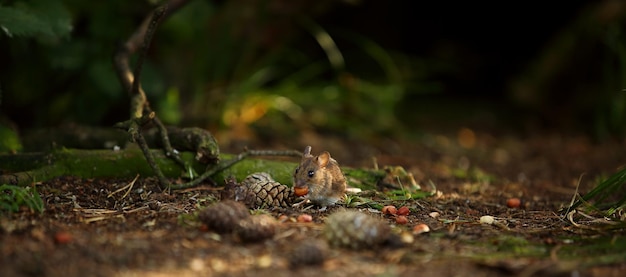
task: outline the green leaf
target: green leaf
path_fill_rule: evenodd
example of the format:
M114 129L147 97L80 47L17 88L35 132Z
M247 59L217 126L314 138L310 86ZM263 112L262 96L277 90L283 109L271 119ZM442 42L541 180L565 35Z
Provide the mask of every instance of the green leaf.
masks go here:
M70 14L61 2L57 0L35 0L31 1L18 1L13 7L0 6L0 28L7 36L12 37L16 36L30 38L49 39L54 40L68 36L72 28Z

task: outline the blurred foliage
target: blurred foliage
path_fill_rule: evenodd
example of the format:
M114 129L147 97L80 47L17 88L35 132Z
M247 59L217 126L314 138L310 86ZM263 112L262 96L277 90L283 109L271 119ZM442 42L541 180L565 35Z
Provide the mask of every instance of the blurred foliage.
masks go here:
M452 87L444 76L472 79L461 68L463 64L475 64L474 70L482 65L468 46L452 40L430 42L425 34L401 32L395 37L418 36L424 44L433 43L431 57L427 53L404 53L381 45L375 40L348 28L342 29L322 19L336 11L348 11L371 2L330 0L308 1L269 0L257 1L236 0L228 1L191 0L187 5L165 20L158 29L141 77L144 88L153 107L167 124L204 127L216 131L230 130L232 138L248 138L255 135L277 137L300 133L304 130L339 132L347 137L366 137L403 131L403 123L412 123L419 127L425 112L460 114L458 121L469 120L467 109L474 109L483 115L485 108L462 100L452 103L445 97L444 105L434 105L418 96L443 92ZM54 126L64 123L109 126L128 117L129 102L116 77L111 61L118 44L128 38L145 16L164 0L121 1L37 0L9 0L0 4L0 82L5 92L1 111L22 128ZM616 19L608 26L602 51L608 61L601 81L592 80L596 87L581 87L587 92L605 84L607 88L593 97L575 90L572 96L551 86L555 71L543 70L538 81L521 82L523 87L531 88L530 98L544 104L529 104L540 117L527 116L541 122L557 117L564 121L580 122L580 114L556 106L569 100L574 110L581 107L595 110L584 115L598 136L626 133L626 99L624 93L615 89L617 83L626 88L624 70L626 59L622 21ZM517 101L513 93L498 86L499 99L489 99L509 116L494 115L499 120L524 120L517 110L501 107ZM577 69L564 62L573 57L563 54L557 72ZM490 97L496 92L456 91L450 95L481 95ZM583 57L596 59L593 51L584 48ZM551 56L546 54L542 59L550 66ZM576 36L577 26L566 39ZM393 4L394 9L401 9L403 5ZM572 50L555 52L580 53ZM517 126L506 121L510 128Z
M602 84L604 92L598 95L599 100L595 114L596 118L595 127L595 135L601 138L609 136L613 134L623 137L626 135L626 34L624 34L624 26L619 22L615 22L607 26L604 32L603 41L606 50L604 67L602 68L606 81Z
M332 0L291 2L277 1L234 1L218 2L197 0L191 2L162 23L155 37L141 81L151 102L166 123L192 125L213 129L226 128L235 130L235 136L247 136L253 133L248 127L256 125L263 130L271 128L284 133L296 132L293 128L319 128L336 131L348 129L358 133L358 125L369 132L392 129L398 123L393 110L409 86L414 86L423 73L410 63L398 64L407 57L384 49L372 41L349 31L329 32L315 22L315 17L327 12L340 3ZM7 101L14 107L35 106L32 112L16 121L31 121L33 126L54 125L65 122L76 122L84 124L111 124L128 116L128 103L114 73L111 61L117 43L127 38L146 14L162 1L112 1L91 3L75 0L26 0L16 2L0 10L14 15L2 21L6 36L0 37L0 42L6 43L11 72L6 78ZM54 7L49 14L37 17L35 12L17 12L44 4ZM35 17L58 23L49 29L41 27ZM337 45L336 37L350 45ZM74 28L70 37L67 32Z
M0 138L2 138L0 141L0 153L9 152L17 152L22 150L22 145L20 141L19 137L16 131L10 127L0 120Z
M16 1L13 6L4 6L0 5L0 27L6 36L10 37L17 36L40 39L41 40L57 40L68 36L72 28L68 11L59 0L34 0L30 1Z

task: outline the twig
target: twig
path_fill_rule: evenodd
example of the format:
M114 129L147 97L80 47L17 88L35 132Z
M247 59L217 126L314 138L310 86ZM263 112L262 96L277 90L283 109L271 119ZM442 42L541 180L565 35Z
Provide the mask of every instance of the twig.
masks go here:
M569 214L572 208L576 208L574 206L576 199L577 198L580 196L579 193L578 193L581 181L584 175L584 173L582 173L579 177L575 190L575 191L572 197L570 204L565 212L564 216L562 217L564 218Z
M126 193L121 197L122 199L126 197L132 189L135 183L139 176L139 174L137 174L135 178L127 185L115 191L110 193L107 197L108 198L112 197L115 194L127 189Z
M160 187L165 190L171 187L171 185L158 166L147 144L143 135L138 131L135 137L137 143L140 147L145 156L146 160L152 169L156 176L159 181Z
M151 16L147 17L126 42L118 50L114 56L114 62L117 73L123 87L129 94L131 98L130 121L132 121L137 118L141 118L146 114L151 114L153 113L146 96L140 84L140 76L145 58L158 23L188 2L188 0L172 0L156 9ZM185 164L175 152L171 146L165 127L160 120L155 116L150 117L158 128L166 155L174 160L183 167L187 167ZM141 51L133 74L131 73L129 63L129 56L139 48L141 42ZM145 151L147 145L140 145L148 161L154 160L149 151ZM157 176L163 176L157 164L150 164ZM137 133L131 135L132 139L140 144L145 143L144 139L137 140ZM131 128L137 124L129 121L127 130L131 133ZM161 183L162 188L169 186L168 182ZM159 179L160 182L166 181L166 179Z
M250 155L257 156L302 156L300 152L296 151L246 150L231 160L217 164L192 181L184 184L174 185L167 180L152 155L140 129L148 121L154 122L159 132L166 155L185 168L188 167L176 153L172 147L165 127L152 110L140 83L140 77L143 65L153 36L159 23L176 10L186 4L189 0L171 0L164 5L155 9L151 16L147 17L137 29L118 50L114 57L115 67L123 87L129 93L131 100L130 120L116 124L116 127L125 129L139 146L143 152L146 160L159 180L160 188L165 189L184 189L196 186L218 172L230 167ZM140 48L140 52L134 71L130 72L129 57Z
M245 149L243 150L249 154L247 155L254 156L289 156L300 157L302 156L302 152L294 150L251 150Z
M185 189L197 186L198 185L208 178L234 165L249 156L299 156L297 157L303 156L301 152L293 150L252 150L244 149L244 151L235 157L227 161L220 163L209 169L202 174L196 179L190 182L182 184L174 185L175 184L170 185L170 189L176 190Z
M142 68L150 45L157 26L163 18L167 9L167 4L157 8L153 13L152 18L145 34L136 65L134 72L134 76L132 84L131 94L135 95L140 94L144 94L142 98L146 98L144 92L139 90ZM148 105L147 102L144 102L146 106Z

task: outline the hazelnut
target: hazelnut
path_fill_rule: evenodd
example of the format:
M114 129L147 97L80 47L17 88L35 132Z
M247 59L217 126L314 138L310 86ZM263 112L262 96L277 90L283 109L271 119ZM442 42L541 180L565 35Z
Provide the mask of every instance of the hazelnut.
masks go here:
M395 206L391 205L387 205L382 208L382 213L385 214L395 215L397 212L397 208Z
M405 206L403 206L399 208L397 212L398 215L408 215L410 212L409 208Z
M65 244L69 243L73 240L73 236L69 233L67 232L61 231L54 234L54 241L59 244Z
M295 187L294 190L294 194L297 196L303 196L307 194L308 194L309 190L308 187Z
M311 215L307 214L300 214L297 218L297 222L304 223L312 222L313 219Z
M396 223L399 224L403 225L408 223L408 219L407 217L403 215L400 215L396 217Z
M520 208L521 204L521 200L518 198L509 198L506 202L507 207L512 208Z

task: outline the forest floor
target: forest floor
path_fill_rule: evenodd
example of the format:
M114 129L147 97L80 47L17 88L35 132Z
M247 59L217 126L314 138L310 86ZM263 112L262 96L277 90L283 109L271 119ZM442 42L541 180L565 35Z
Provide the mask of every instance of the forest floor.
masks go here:
M269 214L280 221L277 233L271 238L257 243L241 243L235 235L213 233L195 219L197 212L219 198L219 188L208 185L181 191L162 191L154 178L139 178L128 192L124 188L133 180L123 179L81 179L65 177L37 184L37 188L46 206L42 214L26 210L0 216L0 276L342 276L498 276L505 275L528 276L620 276L626 269L626 236L623 230L609 230L602 225L603 218L575 216L570 221L561 210L568 206L576 192L587 193L598 181L614 173L623 166L626 143L616 141L595 143L585 137L543 134L527 137L484 133L462 129L448 134L424 134L413 139L355 142L340 138L310 136L294 140L287 147L303 148L307 144L313 145L313 154L326 149L345 167L402 166L424 188L436 187L437 194L420 199L398 200L383 203L409 207L408 224L397 224L394 218L368 206L346 207L382 218L402 236L403 245L373 247L359 250L321 247L324 259L313 266L295 258L303 245L313 240L324 244L322 233L327 216L343 208L336 207L325 210L278 209L253 212ZM430 228L430 232L412 234L413 226L424 223ZM480 217L486 215L493 216L498 224L480 223ZM522 202L519 207L507 207L507 200L518 197ZM312 215L312 222L297 222L300 214ZM222 152L238 152L227 146Z

